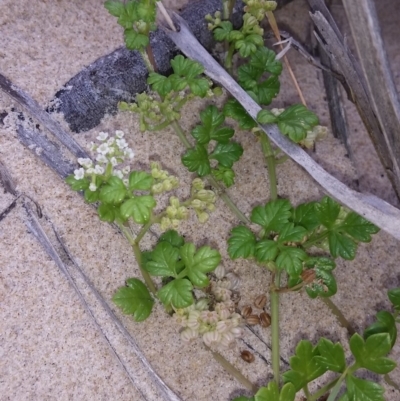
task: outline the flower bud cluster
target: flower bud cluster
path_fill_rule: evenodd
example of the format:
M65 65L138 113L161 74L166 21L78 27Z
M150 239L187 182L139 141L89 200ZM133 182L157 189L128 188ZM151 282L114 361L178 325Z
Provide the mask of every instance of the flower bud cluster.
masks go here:
M319 141L325 138L327 134L328 130L327 127L323 126L317 125L311 131L307 131L307 135L306 138L301 141L300 140L300 144L308 149L312 149L314 146L315 142Z
M177 177L170 175L167 171L163 170L158 162L151 162L150 166L151 168L151 174L154 180L154 183L151 189L152 194L159 194L173 190L179 186L179 181Z
M168 215L162 218L160 224L162 230L164 231L170 228L177 229L181 220L187 220L189 216L189 211L187 207L183 205L181 205L179 199L176 197L172 196L169 200L170 205L166 209L166 214Z
M277 2L275 1L263 0L245 0L246 5L243 10L247 13L249 13L253 16L259 21L263 20L267 11L273 11L275 10L277 6Z
M78 163L82 166L78 169L74 170L74 177L77 181L86 177L91 177L91 183L88 189L91 191L97 191L96 180L96 176L100 176L105 174L118 177L124 180L125 185L127 185L128 181L126 177L130 170L129 166L127 166L122 169L117 169L116 166L125 162L126 159L133 159L134 153L124 138L124 132L120 130L117 130L114 137L112 136L108 138L108 133L100 132L96 139L101 143L99 144L91 143L89 149L96 152L95 163L89 158L78 158Z
M227 347L233 344L234 340L241 337L243 333L242 331L243 319L239 314L235 312L235 304L230 297L224 297L225 300L220 300L211 305L206 298L202 298L188 308L181 309L177 309L174 315L174 319L182 326L181 337L184 341L188 341L202 335L203 342L209 347L221 345ZM237 283L233 283L226 274L223 267L218 267L215 272L218 276L216 281L211 282L211 292L215 297L220 287L225 291L231 291Z
M208 25L208 29L211 31L220 25L222 21L222 15L220 11L216 11L214 15L214 18L211 14L207 14L205 17L206 21L209 21Z
M208 190L205 189L205 184L200 178L196 178L192 183L191 195L192 199L190 207L195 210L198 219L201 223L205 223L208 219L209 215L207 211L211 212L215 210L216 195L214 191Z

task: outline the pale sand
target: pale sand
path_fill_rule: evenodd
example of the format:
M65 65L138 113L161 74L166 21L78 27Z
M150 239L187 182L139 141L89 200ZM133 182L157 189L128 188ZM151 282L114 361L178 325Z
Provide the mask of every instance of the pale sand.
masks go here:
M110 324L110 319L96 306L93 312L136 383L132 383L80 302L75 292L26 227L26 213L20 201L17 206L0 224L1 251L0 274L0 400L161 400L127 343ZM62 85L86 65L122 44L120 28L98 0L74 1L17 1L3 0L0 4L0 71L32 96L44 107ZM19 143L11 119L6 119L6 127L0 126L0 160L8 169L17 184L18 191L28 195L41 205L45 218L52 222L71 253L107 301L128 276L139 275L128 244L114 228L99 221L94 210ZM135 325L130 318L120 317L156 371L181 398L189 401L230 400L241 386L221 368L203 348L200 339L188 345L179 340L178 326L157 306L149 321ZM361 244L355 262L338 261L336 272L339 290L334 300L359 331L372 321L375 312L388 306L385 289L400 286L399 243L381 231L370 244ZM333 174L350 185L359 177L362 190L377 194L390 201L394 198L371 153L371 147L352 105L347 110L356 149L357 171L351 165L343 147L331 136L317 147L315 158ZM127 114L106 117L97 129L74 136L84 147L101 131L124 129L136 154L133 167L142 169L151 160L159 160L182 180L182 188L176 193L187 197L190 178L179 162L182 146L170 130L157 134L139 133L136 116ZM346 334L323 304L304 295L282 295L282 356L287 359L300 339L309 339L315 343L321 334L335 341L346 339ZM180 228L190 241L218 247L223 256L223 263L241 275L242 304L248 303L268 287L269 274L244 261L229 262L226 251L227 232L237 223L220 200L218 210L206 225L200 226L192 219ZM259 145L251 134L239 131L236 135L246 152L236 167L237 183L229 192L242 210L248 214L253 206L268 201L268 192ZM319 198L324 194L293 162L278 167L279 194L290 198L294 204ZM311 109L317 112L323 124L330 123L320 74L292 51L290 58ZM385 11L382 4L382 17L387 24L383 30L397 85L400 80L400 49L396 12ZM237 348L223 353L251 380L261 385L271 378L271 368L259 358L250 366L240 359L238 351L247 347L239 342ZM278 13L304 39L307 34L307 12L302 1L297 1ZM299 101L285 73L277 106L284 106ZM189 130L196 123L201 101L185 109L182 125ZM269 350L249 332L244 339L270 360ZM0 111L9 110L15 104L0 92ZM13 196L0 192L0 212L12 202ZM387 400L399 400L400 394L384 384ZM269 329L257 329L263 339L269 344ZM400 345L391 352L394 359L400 361ZM94 304L83 284L77 281L90 303ZM149 236L142 242L148 248L155 239ZM400 368L390 374L400 383Z

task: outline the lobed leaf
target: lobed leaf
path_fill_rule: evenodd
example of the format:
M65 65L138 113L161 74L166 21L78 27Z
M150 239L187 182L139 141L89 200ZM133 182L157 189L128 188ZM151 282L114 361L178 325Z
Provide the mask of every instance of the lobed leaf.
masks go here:
M252 231L248 228L244 226L239 226L232 229L230 236L228 240L228 251L229 255L232 259L243 258L248 258L254 256L256 243L256 238Z
M321 338L318 343L318 350L320 355L315 357L316 363L324 369L340 373L343 373L346 367L346 363L345 356L343 348L340 343L332 344L334 343L325 338Z
M355 239L362 242L371 242L371 234L375 234L375 233L379 232L379 228L374 225L359 215L354 212L349 212L341 226L342 230Z
M400 311L400 286L399 288L395 288L388 291L388 295L389 299L396 311Z
M351 375L346 375L347 393L348 401L384 401L383 392L384 394L384 389L378 384L370 381L357 378Z
M148 173L141 171L135 171L130 174L129 179L129 189L133 191L134 190L150 190L153 184L153 177Z
M149 260L143 265L144 269L154 276L168 277L172 277L176 278L178 273L177 270L177 263L180 258L179 248L174 247L171 243L164 241L160 241L156 246L152 252L148 255Z
M207 150L204 146L200 144L196 144L195 148L188 149L182 157L182 162L185 167L187 167L190 172L197 172L199 176L204 176L210 174L211 170L210 164L208 156Z
M174 230L168 230L161 235L159 239L159 242L164 241L169 242L172 246L180 248L184 243L184 238L178 234L178 232Z
M127 190L122 180L115 176L111 176L107 183L107 184L102 187L100 191L99 197L102 202L116 204L120 203L124 200L127 195Z
M211 173L218 181L222 181L225 185L228 188L234 184L235 173L231 168L225 167L219 165L216 169L212 169Z
M264 72L268 72L274 75L280 75L282 71L282 63L276 59L276 55L275 52L265 47L261 47L263 48L257 50L250 58L250 65Z
M193 287L191 282L185 278L183 279L175 279L164 286L157 292L157 294L161 302L166 306L172 305L175 308L185 308L193 304L193 296L192 291Z
M291 215L291 205L289 201L285 199L279 199L274 201L269 202L265 205L256 207L252 210L251 221L263 227L266 232L272 231L276 232L280 232L284 226L288 223Z
M395 345L397 337L397 331L396 322L392 314L386 311L381 311L376 314L377 321L364 330L363 336L365 341L372 335L380 333L388 333L390 337L391 343L391 348Z
M235 142L231 142L227 143L218 143L213 152L210 154L209 158L217 160L221 166L231 168L234 162L238 161L243 153L243 149L241 145Z
M121 205L121 215L126 219L132 217L135 222L139 224L144 224L149 220L152 210L156 206L156 202L153 197L149 195L143 196L137 196L126 201Z
M239 122L239 127L244 130L249 130L257 126L256 122L249 115L246 111L236 99L229 99L225 104L223 110L224 115L230 117L234 119Z
M119 289L112 298L114 303L121 309L124 314L133 315L134 321L139 322L145 320L151 313L154 301L145 285L139 280L135 278L131 278L126 281L126 286Z

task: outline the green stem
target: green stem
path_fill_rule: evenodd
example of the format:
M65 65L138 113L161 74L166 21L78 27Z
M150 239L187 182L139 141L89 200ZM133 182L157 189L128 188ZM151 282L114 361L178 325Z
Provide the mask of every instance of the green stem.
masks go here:
M315 393L311 395L308 399L308 401L315 401L317 400L328 392L332 388L336 385L339 379L338 377L337 379L336 379L324 386L319 390Z
M225 190L217 181L212 175L209 175L208 178L210 183L213 187L217 189L218 193L221 198L229 208L242 223L247 224L245 225L250 224L250 220L240 211L236 205L225 191Z
M277 198L277 191L276 168L276 162L273 150L269 139L265 134L261 134L260 139L262 150L264 156L267 164L268 174L269 179L270 195L271 201L276 200Z
M148 272L142 268L141 258L142 254L139 245L138 236L135 240L132 236L129 230L121 223L117 223L119 227L128 241L132 247L136 261L138 265L141 272L143 278L147 286L152 293L156 296L157 290ZM151 219L142 229L140 233L142 238L145 233L150 227L152 223L149 225ZM144 227L148 226L146 230L144 232Z
M350 323L345 317L338 307L335 305L333 301L329 298L319 297L336 317L341 325L345 328L346 328L350 336L351 336L356 333L355 332L354 328L352 327Z
M310 399L311 395L309 390L307 384L303 387L303 391L308 401Z
M229 196L224 189L216 180L212 175L209 175L208 178L212 186L216 188L221 198L230 209L238 218L242 222L245 224L250 224L249 220L238 208ZM184 132L178 122L175 119L171 124L179 138L184 145L187 149L192 148Z
M223 368L240 382L243 386L249 390L254 393L256 393L258 389L257 386L253 385L245 376L220 354L210 349L209 347L205 346L206 349L211 352L214 358Z
M229 44L228 51L225 60L224 65L226 70L232 75L233 66L232 62L235 49L235 47L234 42L233 42Z
M153 65L152 65L148 55L146 51L142 50L139 50L140 53L142 57L146 67L149 73L154 72L154 70Z
M176 120L172 120L171 124L179 138L184 145L187 149L191 148L191 145L186 136L184 132L179 124Z
M279 325L279 293L275 289L280 287L281 271L276 271L273 285L270 292L271 314L271 334L272 356L272 365L274 377L275 381L279 388L280 376L280 351L279 338L280 334Z

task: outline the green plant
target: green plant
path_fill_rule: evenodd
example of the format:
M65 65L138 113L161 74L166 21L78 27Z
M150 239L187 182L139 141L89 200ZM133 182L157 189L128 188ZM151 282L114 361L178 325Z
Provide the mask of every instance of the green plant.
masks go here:
M386 376L396 365L387 356L396 341L396 324L400 310L399 289L391 290L388 295L395 308L395 313L382 311L377 314L377 322L366 329L363 335L353 334L349 343L354 362L347 365L343 346L322 337L314 347L308 340L300 341L290 362L291 369L281 375L279 363L279 295L287 292L304 291L312 298L320 298L329 305L334 305L328 298L338 292L334 272L337 257L349 260L355 259L358 242L371 242L371 235L379 231L377 227L329 198L293 206L288 199L277 199L276 166L286 160L258 128L257 124L276 124L282 133L301 146L310 147L326 133L326 129L318 125L318 117L303 105L296 104L285 109L262 109L255 122L235 99L228 100L220 112L215 105L208 105L200 114L201 123L187 135L179 124L182 107L193 98L207 99L221 93L204 74L202 65L179 55L171 61L173 72L168 78L154 72L147 34L154 29L155 1L137 0L125 4L107 0L106 7L124 28L127 47L141 51L149 71L148 82L151 92L139 94L134 104L120 103L120 110L138 113L141 131L159 131L170 125L185 147L181 160L184 166L198 177L193 180L189 199L183 201L172 195L161 212L155 213L158 195L177 188L179 179L170 175L156 163L151 164L151 173L132 171L126 166L118 171L117 166L133 155L119 130L113 140L103 133L97 137L102 143L91 148L97 152L96 165L89 159L78 160L81 166L67 181L73 190L84 191L85 201L98 203L99 219L117 224L130 243L145 282L132 277L114 294L113 301L137 322L148 318L156 301L160 301L181 327L181 336L186 342L201 335L206 347L227 346L242 335L244 320L237 312L235 301L239 278L219 265L221 257L219 252L207 246L196 248L195 244L186 241L177 231L180 221L189 218L189 209L195 210L198 220L205 223L214 209L218 195L242 223L232 229L228 242L228 253L231 259L246 258L271 272L270 297L273 380L256 392L253 385L219 355L212 354L247 387L256 393L253 398L239 397L234 400L278 401L292 401L301 389L308 401L313 401L330 392L329 401L337 399L344 382L347 388L339 400L382 400L383 390L378 384L358 378L353 374L361 368ZM277 2L261 0L247 0L242 28L235 30L229 19L233 5L231 0L223 0L222 11L206 17L215 39L225 43L226 51L225 65L251 97L261 105L268 106L279 93L282 65L272 50L265 48L260 23L266 15L270 19ZM251 130L259 140L267 168L270 202L253 208L249 218L233 203L226 190L233 185L235 178L234 163L242 157L243 147L234 137L235 131L224 123L227 117L234 118L242 129ZM142 251L140 241L153 224L159 224L163 233L152 250ZM311 395L308 385L329 371L337 374L335 378ZM136 237L131 229L132 224L142 225ZM236 57L242 58L240 67L234 69ZM161 283L157 286L151 277L161 277ZM208 190L203 179L214 189Z

